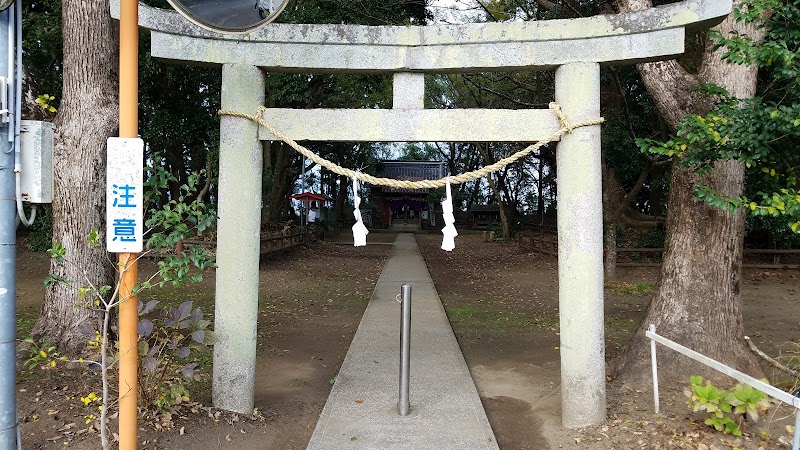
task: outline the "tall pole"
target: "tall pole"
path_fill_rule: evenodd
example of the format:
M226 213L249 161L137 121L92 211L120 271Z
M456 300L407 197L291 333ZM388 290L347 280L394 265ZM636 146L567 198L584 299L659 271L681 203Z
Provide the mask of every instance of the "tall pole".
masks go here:
M12 127L7 123L0 123L0 450L16 449L16 428L17 422L15 377L16 373L15 344L16 324L15 320L16 282L16 220L15 177L14 170L15 156L8 138ZM12 8L0 12L0 74L6 75L9 71L7 54L13 43L9 41L9 34L7 30L13 19L11 15Z
M119 293L121 301L119 308L119 338L120 350L119 373L119 450L133 450L137 449L138 345L137 323L138 319L138 296L133 295L133 289L138 281L138 265L136 261L138 255L134 253L119 253L118 257L121 282ZM119 104L119 133L122 138L138 138L138 0L121 0L120 19L120 60L119 81L120 87Z

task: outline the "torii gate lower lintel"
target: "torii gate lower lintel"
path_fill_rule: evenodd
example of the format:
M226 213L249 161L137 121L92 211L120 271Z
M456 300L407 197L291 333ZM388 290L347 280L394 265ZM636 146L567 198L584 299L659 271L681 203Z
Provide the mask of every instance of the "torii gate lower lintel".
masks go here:
M152 56L170 60L222 65L222 109L253 113L264 103L266 71L360 73L394 73L394 104L390 110L313 110L267 109L264 118L293 140L362 141L413 141L535 142L560 127L550 110L424 110L424 73L543 70L556 68L555 99L571 123L600 117L600 64L627 64L668 58L683 53L686 27L710 26L722 20L731 11L731 0L688 0L664 6L625 14L563 20L414 27L272 24L246 36L227 36L200 29L173 12L140 5L140 26L151 30ZM586 126L562 137L557 150L559 269L559 295L562 414L563 425L571 429L600 423L606 419L603 290L602 212L599 126ZM273 139L253 122L225 116L220 121L220 172L215 327L219 340L214 349L213 396L215 407L248 414L253 410L258 292L258 273L262 159L260 140ZM112 0L112 16L118 17L119 3Z

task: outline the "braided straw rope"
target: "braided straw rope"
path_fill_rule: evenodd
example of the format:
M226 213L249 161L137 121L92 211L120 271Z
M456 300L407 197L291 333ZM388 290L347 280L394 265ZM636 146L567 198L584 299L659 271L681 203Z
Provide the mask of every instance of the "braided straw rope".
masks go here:
M503 167L513 163L545 145L569 133L574 129L604 123L604 118L600 118L579 122L572 124L568 122L559 105L552 101L549 106L557 116L561 126L559 130L553 133L545 139L529 146L524 149L483 168L455 176L447 177L436 180L428 180L414 181L375 177L370 175L345 168L323 158L284 135L260 117L267 108L261 105L255 115L250 115L242 112L230 110L219 110L217 115L245 118L258 123L280 140L284 142L301 154L334 173L375 185L387 186L395 188L414 189L443 187L448 183L459 184L474 180L499 170Z

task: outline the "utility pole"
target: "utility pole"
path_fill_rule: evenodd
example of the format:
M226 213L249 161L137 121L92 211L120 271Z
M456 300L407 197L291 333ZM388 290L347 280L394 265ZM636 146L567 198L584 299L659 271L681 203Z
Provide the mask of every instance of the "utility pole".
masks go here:
M12 102L8 102L1 107L7 110L0 124L0 450L14 450L17 446L16 369L16 217L15 156L12 140L14 136L13 129L14 120L10 113ZM14 6L0 10L0 76L5 77L15 69L9 66L9 52L14 51ZM11 99L15 90L13 84L9 85L4 82L0 86L7 90L5 97Z

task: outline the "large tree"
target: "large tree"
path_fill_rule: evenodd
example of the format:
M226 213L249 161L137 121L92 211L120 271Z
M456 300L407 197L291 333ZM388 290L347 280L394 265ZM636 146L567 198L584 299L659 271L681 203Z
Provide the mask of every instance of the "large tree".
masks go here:
M102 0L64 0L62 7L63 53L63 84L59 111L55 121L56 129L54 161L55 165L55 195L53 201L53 240L67 248L66 264L52 264L51 270L54 275L72 283L51 283L47 288L41 313L33 332L35 336L47 338L67 354L79 353L87 344L84 323L90 329L98 329L99 317L78 298L77 288L89 282L96 286L112 284L115 268L109 263L105 248L93 248L85 237L94 229L103 230L105 221L105 167L106 139L117 134L118 124L118 26L111 18L107 2Z
M744 230L744 212L726 210L712 206L694 195L695 186L702 184L725 196L738 198L744 189L744 163L734 160L713 162L708 172L700 173L693 167L675 162L672 169L667 217L667 239L658 287L644 319L617 363L617 375L627 382L641 382L650 369L649 342L643 335L648 324L655 324L659 334L690 347L706 355L754 375L760 374L760 368L742 340L743 332L740 289ZM750 98L756 93L757 67L730 63L722 58L724 49L714 50L712 41L706 40L698 71L690 72L676 60L641 64L638 69L668 127L674 132L686 114L704 114L710 105L696 94L701 84L711 83L722 87L737 98ZM689 375L702 374L715 378L719 377L713 371L675 352L666 351L659 354L660 377L669 381L685 383ZM744 24L735 20L732 13L715 29L724 35L734 32L758 39L761 34L757 23ZM619 6L622 11L645 9L652 6L650 0L620 0Z

